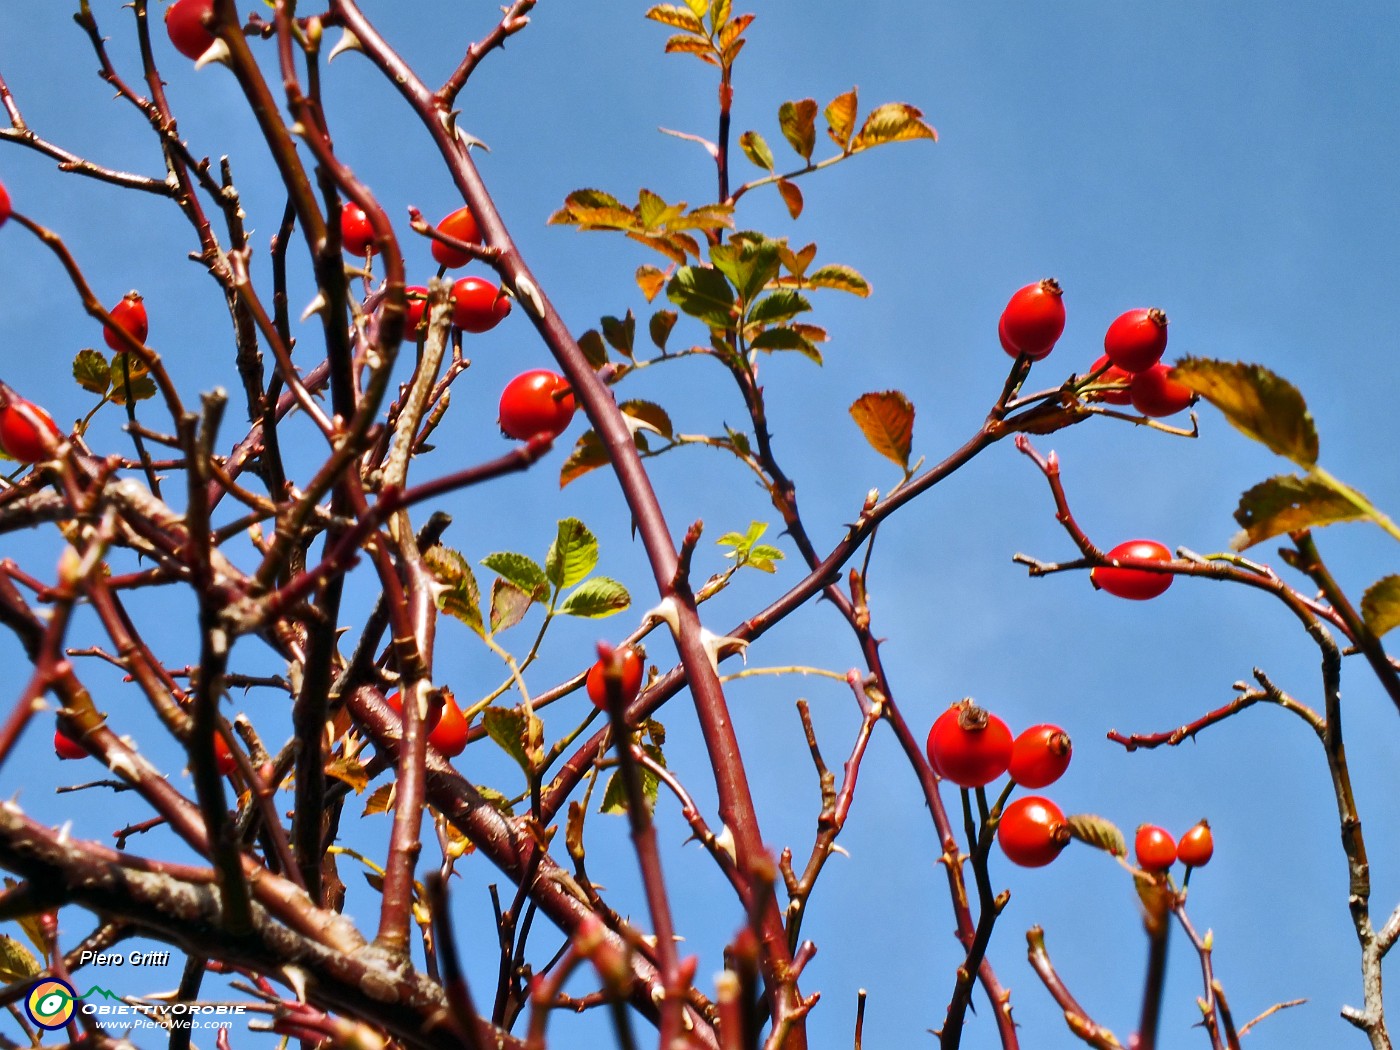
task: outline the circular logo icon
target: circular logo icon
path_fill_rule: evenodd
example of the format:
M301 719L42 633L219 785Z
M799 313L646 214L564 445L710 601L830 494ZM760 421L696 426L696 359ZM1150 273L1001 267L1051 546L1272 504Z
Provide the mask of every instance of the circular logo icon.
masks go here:
M73 988L65 982L55 979L46 979L33 985L26 999L26 1010L31 1020L40 1028L52 1030L64 1027L73 1015L75 1007L75 993Z

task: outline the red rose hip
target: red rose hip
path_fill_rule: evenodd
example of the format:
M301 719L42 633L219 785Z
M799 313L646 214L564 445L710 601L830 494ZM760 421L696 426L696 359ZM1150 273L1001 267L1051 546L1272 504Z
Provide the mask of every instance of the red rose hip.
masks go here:
M1069 842L1071 836L1069 827L1061 810L1051 800L1038 796L1025 796L1010 803L1003 812L997 828L997 841L1003 852L1013 863L1025 867L1042 867L1052 862Z
M50 415L42 408L25 400L16 398L0 410L0 447L13 458L25 463L37 463L50 458L51 448L62 439L62 434Z
M463 206L445 217L437 224L438 231L457 240L467 243L477 244L481 243L481 234L477 223L469 207ZM468 253L435 240L431 244L431 252L434 259L444 267L454 268L466 265L473 257Z
M206 21L212 14L214 0L177 0L165 10L164 19L168 36L177 51L191 60L197 60L215 43L216 37L206 26Z
M1064 730L1055 725L1043 724L1026 729L1014 739L1008 770L1010 775L1019 785L1033 789L1045 787L1059 779L1068 767L1072 752L1070 737Z
M1210 825L1206 820L1202 820L1182 835L1177 848L1177 856L1182 863L1191 867L1200 867L1207 864L1213 856L1213 837Z
M528 371L516 377L507 384L500 397L498 423L506 436L519 440L526 440L538 434L548 434L551 438L556 437L567 428L575 412L575 405L567 379L551 371L541 369Z
M1111 363L1107 355L1101 355L1093 364L1091 372L1101 372L1094 381L1095 385L1103 385L1116 384L1121 385L1121 389L1111 389L1094 391L1088 396L1109 404L1126 405L1131 404L1131 395L1129 385L1133 378L1132 374Z
M1189 386L1169 377L1170 367L1160 362L1132 376L1129 391L1132 405L1143 415L1155 418L1165 417L1181 412L1190 406L1195 398L1195 393Z
M55 732L53 743L56 755L63 760L75 760L88 757L88 752L81 743L65 734L60 727Z
M124 351L126 348L116 328L129 333L138 343L145 343L149 332L147 311L141 295L134 290L129 292L109 311L114 325L104 325L104 341L109 348L115 351Z
M1106 356L1118 367L1129 373L1142 372L1160 362L1167 345L1167 317L1162 310L1155 308L1139 308L1123 313L1111 323L1105 335L1104 345Z
M1173 579L1172 574L1152 572L1148 570L1113 566L1098 566L1090 571L1091 581L1099 588L1121 598L1136 600L1147 600L1157 597L1169 588ZM1173 556L1163 544L1149 540L1132 540L1117 545L1106 555L1113 560L1130 559L1170 562Z
M638 650L630 646L623 646L616 652L621 661L621 675L619 686L623 707L630 705L640 692L644 671L644 660ZM607 661L600 658L590 669L586 678L586 689L591 702L600 710L607 711Z
M511 310L511 299L491 282L478 277L464 277L453 283L452 291L454 324L465 331L480 334L494 328Z
M1064 329L1066 318L1061 286L1053 279L1046 279L1017 291L1010 299L1001 316L999 330L1004 348L1013 348L1034 361L1042 359L1050 353Z
M1001 719L977 706L968 698L951 707L936 719L929 733L927 748L930 763L941 776L962 787L971 788L983 786L1005 773L1010 760L1013 741L1009 730Z
M1166 871L1177 859L1176 845L1170 834L1159 826L1144 824L1139 826L1135 834L1134 849L1139 867L1147 871Z

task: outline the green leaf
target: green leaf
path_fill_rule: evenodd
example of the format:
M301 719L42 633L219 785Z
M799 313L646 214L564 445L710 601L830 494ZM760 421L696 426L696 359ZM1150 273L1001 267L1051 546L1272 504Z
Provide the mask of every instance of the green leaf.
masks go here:
M698 207L681 215L667 225L670 230L681 230L685 229L706 230L733 229L733 206L725 204L711 204Z
M666 275L656 267L648 265L638 266L635 276L635 280L642 291L648 303L652 302L657 294L663 289L666 281Z
M754 303L748 315L748 323L753 324L772 324L789 320L801 313L811 310L810 302L796 290L781 289L770 293Z
M565 615L594 619L604 618L628 608L630 604L630 596L624 586L610 578L598 576L585 581L568 595L559 607L559 611Z
M754 165L769 171L774 170L774 158L771 150L762 136L756 131L750 130L742 134L739 139L739 144L745 155Z
M750 349L767 352L784 351L798 351L819 365L823 363L822 353L799 332L792 327L780 326L766 329L753 338L749 343Z
M785 102L780 106L778 116L781 129L786 140L805 162L809 162L815 145L815 119L818 107L815 99L808 98L800 100Z
M685 0L686 5L692 13L696 15L697 19L705 17L709 9L709 5L708 0Z
M1075 814L1067 817L1066 821L1073 837L1086 844L1102 850L1116 857L1125 857L1127 853L1127 845L1122 833L1115 824L1101 817L1090 814Z
M578 478L609 463L606 449L596 432L589 430L580 436L574 448L560 470L560 489Z
M664 351L668 338L678 319L678 315L675 311L661 310L653 314L649 323L649 332L651 340L660 350Z
M1302 467L1309 468L1316 464L1319 451L1318 437L1313 420L1299 391L1288 382L1262 366L1189 357L1175 364L1171 376L1189 387L1217 407L1238 430Z
M857 90L854 88L834 99L826 108L824 114L828 124L828 133L843 153L848 151L857 111Z
M1400 575L1391 575L1381 579L1366 590L1361 602L1361 611L1366 624L1378 638L1400 624Z
M774 562L785 559L785 554L779 549L770 545L760 544L755 546L750 550L747 564L766 573L775 573L777 568Z
M614 772L609 778L605 790L600 812L606 814L623 814L627 812L627 796L623 780L618 772ZM644 800L649 812L654 810L659 791L659 781L655 775L644 767L639 770ZM660 748L650 744L642 744L643 750L661 766L665 768L665 761Z
M684 312L703 321L712 327L724 329L731 325L734 302L733 289L720 271L711 267L682 266L673 276L667 286L667 297Z
M42 969L37 959L20 941L8 935L0 935L0 980L11 983L34 978L40 973Z
M644 424L669 440L674 436L673 426L668 414L662 407L654 403L642 400L630 400L620 404L619 409L625 415Z
M601 319L602 334L608 344L629 358L632 356L635 336L635 319L630 309L622 320L611 316L606 316Z
M781 265L778 243L759 234L735 233L729 245L715 245L710 252L711 261L735 286L742 301L751 302L778 273Z
M530 594L508 581L498 578L493 582L490 609L490 627L493 635L516 625L523 619L532 603Z
M598 558L598 543L594 536L580 520L566 517L558 522L556 539L549 548L545 568L547 579L558 588L571 587L585 579L596 566Z
M596 369L603 367L607 363L608 357L606 347L601 336L598 331L591 329L578 338L578 344L590 366Z
M684 205L669 206L660 196L649 190L643 188L639 193L639 199L636 212L643 229L652 232L664 227L672 220L683 214Z
M108 362L101 352L91 348L86 348L79 351L72 362L72 373L79 386L97 395L103 395L112 383Z
M156 395L157 389L153 380L149 375L145 363L125 352L114 354L109 370L111 389L110 401L118 405L127 405L128 395L132 401L138 402L152 398Z
M908 472L915 412L913 404L900 390L865 393L851 405L849 412L872 447Z
M704 27L699 17L690 8L669 4L659 4L646 11L645 18L694 33L704 34Z
M436 544L423 553L425 563L436 579L445 586L445 590L438 596L437 603L439 609L460 620L477 633L484 636L485 632L480 609L480 593L470 566L460 552Z
M531 558L523 554L505 551L491 553L481 560L481 564L520 589L535 600L540 601L547 599L549 591L549 582L544 570Z
M796 184L788 180L780 179L777 183L778 190L790 214L790 218L796 219L800 217L804 206L804 199L801 191Z
M712 30L719 30L729 21L731 8L730 0L710 0L709 7L709 16Z
M920 118L924 115L917 107L903 103L890 103L879 106L869 114L851 146L852 152L891 142L919 139L937 140L937 132Z
M776 571L775 561L784 559L785 555L777 548L770 545L757 543L769 528L766 523L756 520L751 522L746 533L742 535L736 532L726 533L717 540L717 545L733 548L724 556L735 560L737 566L749 566L767 573L772 573Z
M526 748L527 720L525 714L517 708L487 707L482 713L482 723L489 737L520 765L528 777L532 771L532 766Z
M1326 482L1306 476L1286 475L1271 478L1253 487L1242 495L1234 516L1244 531L1232 540L1232 548L1243 550L1266 539L1299 529L1323 526L1336 522L1364 518L1365 513Z
M864 277L852 267L838 264L829 264L821 267L804 278L805 284L811 287L825 288L842 291L862 297L869 296L871 289Z

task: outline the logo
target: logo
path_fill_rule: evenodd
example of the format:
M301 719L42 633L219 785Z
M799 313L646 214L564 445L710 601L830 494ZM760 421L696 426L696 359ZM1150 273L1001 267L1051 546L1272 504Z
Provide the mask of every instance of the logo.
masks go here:
M29 1017L41 1029L52 1030L63 1028L75 1013L75 990L65 982L55 979L47 979L34 983L24 1004Z

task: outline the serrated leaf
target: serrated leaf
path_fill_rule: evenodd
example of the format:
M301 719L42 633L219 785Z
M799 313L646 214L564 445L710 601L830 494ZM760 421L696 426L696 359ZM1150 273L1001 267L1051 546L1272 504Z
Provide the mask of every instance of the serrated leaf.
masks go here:
M778 548L764 544L758 544L750 549L748 557L748 564L754 568L767 573L774 573L778 570L774 562L785 559L785 554Z
M34 978L42 972L42 968L34 955L18 940L8 935L0 935L0 980L4 980L7 984Z
M598 576L586 580L566 597L559 607L559 612L566 615L592 619L604 618L630 607L630 596L623 585L609 578Z
M684 264L690 256L699 256L699 246L697 242L683 234L674 234L658 237L635 232L627 232L628 237L659 252L675 263Z
M566 196L565 205L570 208L581 208L585 209L600 208L625 208L618 199L603 191L595 189L585 188L573 192Z
M660 350L664 351L670 334L678 319L678 315L675 311L661 310L653 314L649 323L649 334L652 341Z
M891 142L919 139L937 140L937 132L921 119L923 115L921 110L905 103L888 103L878 107L869 114L851 146L852 152Z
M642 400L630 400L620 404L619 409L624 415L640 421L669 440L674 436L673 426L668 414L662 407L654 403Z
M743 133L739 139L740 146L746 157L756 166L769 171L774 170L774 158L771 150L761 134L756 131L751 130Z
M719 34L719 41L721 48L727 49L733 42L754 20L755 16L751 14L742 14L724 22Z
M911 401L899 390L865 393L851 405L849 412L872 447L907 471L910 457L915 410Z
M1116 857L1126 857L1127 847L1123 834L1112 822L1093 814L1074 814L1065 818L1072 836L1082 842L1106 852Z
M607 350L601 335L598 331L591 329L578 338L578 344L590 366L596 370L602 367L607 363L608 357Z
M708 0L685 0L686 7L699 18L703 18L707 14L709 6Z
M664 48L665 53L686 53L693 54L709 64L718 65L720 61L715 57L713 45L705 38L686 35L679 35L668 38Z
M721 29L729 21L731 8L730 0L709 0L709 17L712 30Z
M824 112L828 125L828 133L843 153L848 150L857 112L857 91L854 87L848 92L841 95L828 104Z
M362 816L367 816L387 812L392 809L396 790L396 782L391 782L378 788L370 794L366 801L365 807Z
M810 342L819 343L828 341L828 333L826 329L816 325L801 322L790 325L792 329L802 335Z
M74 357L72 365L72 373L79 386L97 395L105 394L111 383L111 377L107 360L102 353L92 348L84 348Z
M815 119L818 107L815 99L808 98L799 100L785 102L780 106L778 116L781 129L785 139L804 161L809 162L815 143Z
M470 566L462 555L453 549L435 545L423 553L424 561L437 580L446 587L437 600L438 608L464 623L479 634L485 636L480 607L480 592Z
M767 352L786 351L795 351L801 353L819 365L824 362L819 350L797 331L791 327L779 326L766 329L754 337L749 343L750 349Z
M700 230L707 231L733 228L733 206L715 204L702 206L681 214L667 224L669 231L690 230Z
M871 289L864 277L852 267L839 264L829 264L821 267L803 279L808 286L844 291L862 297L869 296Z
M490 606L490 629L493 634L509 629L519 623L527 613L532 602L531 596L523 590L507 580L498 578L493 582Z
M792 274L796 278L802 278L808 268L815 257L817 249L816 243L810 243L800 250L795 252L780 242L779 252L782 263Z
M116 405L126 405L129 396L132 401L138 402L155 397L158 389L150 376L146 364L127 352L114 354L109 370L111 390L110 399Z
M546 600L549 593L549 582L544 570L534 560L523 554L515 552L493 552L481 560L481 564L514 585L536 601Z
M355 759L338 756L327 762L324 769L326 775L348 785L358 794L363 792L369 781L367 770L363 763Z
M602 317L601 324L603 338L616 350L628 357L632 357L635 334L635 318L630 310L623 319L610 316Z
M1378 637L1400 625L1400 575L1391 575L1381 579L1366 590L1361 602L1361 612L1368 627Z
M659 4L646 11L645 18L691 32L703 34L705 30L699 17L690 8L669 4Z
M668 221L680 215L684 205L670 206L660 196L649 190L643 188L639 193L639 200L635 211L643 229L649 232L655 231L659 227L664 227Z
M779 243L756 234L736 233L729 244L713 246L710 251L711 262L733 283L740 299L746 303L753 301L770 281L776 277L780 268Z
M792 218L797 219L803 211L804 203L802 192L796 184L788 180L780 179L777 183L778 190Z
M725 429L728 441L742 456L749 456L752 452L751 443L747 434L733 429L726 424Z
M1365 518L1365 513L1350 500L1324 481L1301 475L1284 475L1271 478L1254 486L1242 495L1234 516L1244 531L1231 541L1235 550L1243 550L1268 538L1299 529L1322 526L1341 521Z
M810 302L796 290L782 289L771 292L757 300L749 311L748 320L749 324L773 324L789 320L801 313L811 311Z
M711 267L683 266L673 276L667 286L667 298L684 312L716 328L727 328L732 322L732 312L734 305L734 291L720 271Z
M1301 393L1292 384L1259 365L1187 357L1174 366L1171 376L1189 387L1218 408L1237 429L1279 454L1306 468L1315 466L1319 451L1318 434Z
M489 737L520 765L527 776L531 774L531 764L526 749L525 738L527 730L527 720L525 714L516 708L487 707L482 713L482 723Z
M545 568L546 577L555 587L562 588L571 587L583 581L595 568L598 560L598 544L596 538L581 521L573 518L566 518L558 521L556 538L549 548Z
M652 302L665 285L666 275L656 267L648 265L638 266L635 276L635 280L648 303Z
M562 466L560 474L560 489L578 478L609 463L607 451L595 431L589 430L579 437L574 448Z

